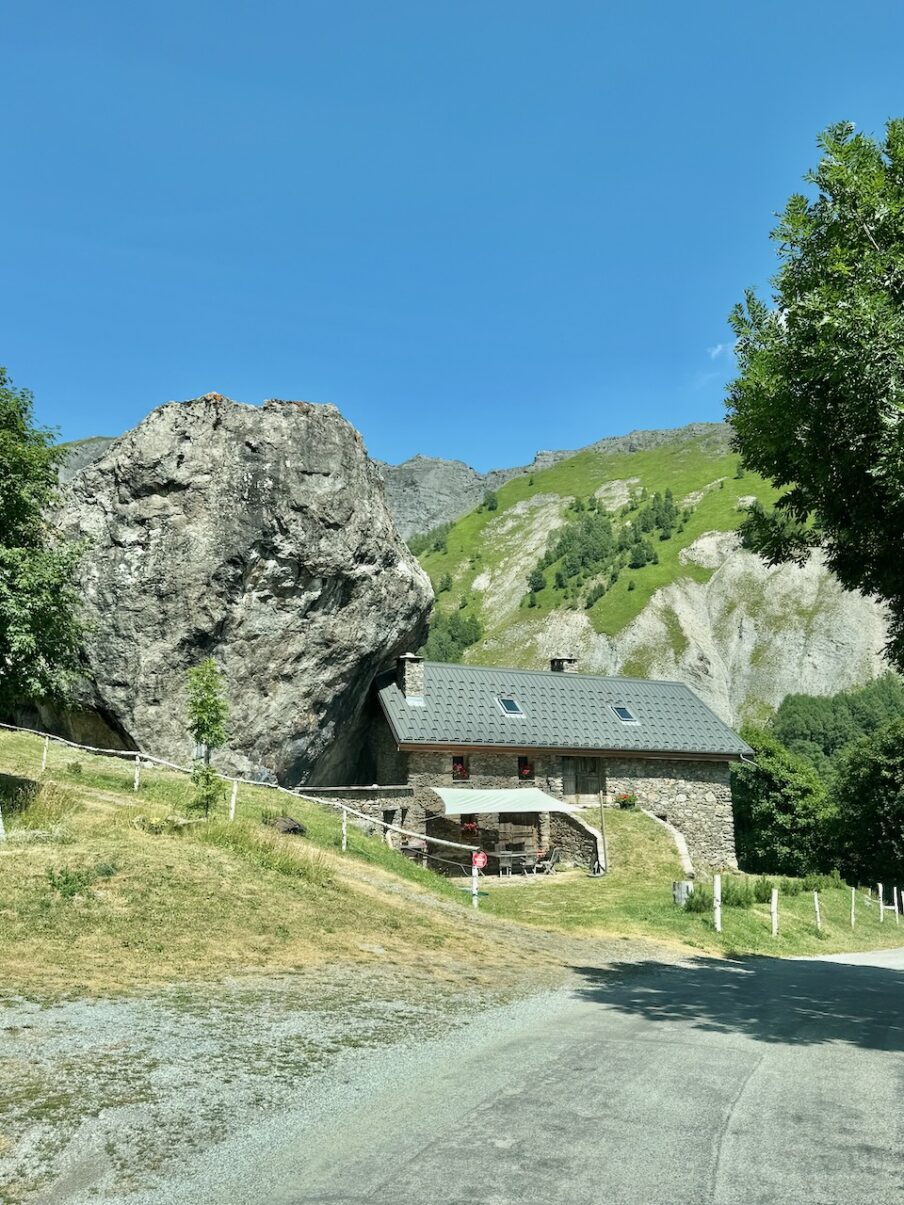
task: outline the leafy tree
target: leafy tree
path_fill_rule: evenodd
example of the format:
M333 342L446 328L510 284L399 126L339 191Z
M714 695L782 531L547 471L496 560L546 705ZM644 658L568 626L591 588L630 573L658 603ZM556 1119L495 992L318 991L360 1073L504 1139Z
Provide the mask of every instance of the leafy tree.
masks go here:
M430 660L456 663L461 661L464 650L476 643L482 638L482 628L479 620L474 616L463 616L459 610L448 615L435 611L431 620L428 638L420 652Z
M484 496L483 505L487 511L496 511L498 508L498 497L495 491L487 491Z
M860 738L877 730L895 719L904 719L904 683L896 674L888 674L862 687L827 697L798 694L786 696L773 717L770 726L775 735L793 752L810 760L823 777L829 778L847 749Z
M546 587L546 579L541 569L536 568L530 572L528 579L528 588L532 593L536 593L542 590Z
M227 738L228 706L225 696L224 682L220 671L213 657L209 657L187 671L188 701L187 705L189 729L196 745L204 748L204 760L209 762L211 752L224 744Z
M58 538L48 516L57 499L57 469L64 451L52 444L52 433L34 426L32 393L15 387L5 369L0 368L0 708L5 709L17 701L59 699L66 695L77 666L82 633L78 619L78 598L72 580L81 549Z
M187 706L189 730L196 745L196 754L193 760L192 781L195 789L191 807L207 815L225 793L225 786L210 764L211 753L224 744L227 738L228 709L222 676L214 659L209 657L187 671L188 702ZM196 756L199 749L202 756Z
M833 789L833 795L838 813L838 832L841 855L841 867L850 879L865 883L900 884L904 879L904 720L899 719L857 742L843 759Z
M437 585L437 593L444 593L450 591L452 587L452 578L450 573L446 571L440 578Z
M904 558L899 554L904 527L904 157L904 120L889 121L882 143L855 132L850 122L831 126L819 138L823 158L807 178L816 196L792 195L774 233L780 265L773 283L773 309L750 291L731 314L740 374L730 387L728 405L736 445L745 467L761 473L782 491L774 511L754 510L743 535L771 563L805 560L815 544L823 544L829 565L845 586L887 600L891 614L889 654L896 665L904 667Z
M429 550L443 553L447 551L447 536L452 527L452 523L446 522L424 533L417 533L411 536L407 541L409 549L416 557Z
M824 868L831 846L833 811L824 785L810 763L791 753L767 730L747 725L741 733L754 750L755 764L739 763L731 768L732 789L738 858L742 868L748 872L799 875Z

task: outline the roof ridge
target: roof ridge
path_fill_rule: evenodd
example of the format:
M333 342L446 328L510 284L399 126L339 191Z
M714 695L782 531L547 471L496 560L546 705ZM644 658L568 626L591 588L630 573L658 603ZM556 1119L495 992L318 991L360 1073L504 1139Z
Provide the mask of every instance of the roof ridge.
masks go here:
M636 676L599 674L586 671L554 671L549 669L506 666L489 666L433 661L424 661L425 667L430 666L480 672L501 672L519 674L544 675L552 677L592 679L615 682L633 682L645 684L678 686L688 690L692 690L685 682L674 679L645 678Z

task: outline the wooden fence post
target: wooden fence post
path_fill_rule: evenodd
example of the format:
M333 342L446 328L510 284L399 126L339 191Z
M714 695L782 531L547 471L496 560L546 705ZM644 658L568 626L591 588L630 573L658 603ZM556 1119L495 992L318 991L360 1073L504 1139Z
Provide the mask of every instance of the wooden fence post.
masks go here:
M851 888L851 928L854 929L855 925L855 916L856 892L856 888Z
M136 792L139 790L140 782L140 772L141 766L140 755L136 754L133 783L133 791Z
M879 907L879 917L880 923L884 921L884 892L883 885L881 882L877 884Z
M2 812L2 806L0 806L0 842L5 841L6 839L5 829Z
M713 895L714 927L717 932L722 932L722 890L721 873L714 874L713 885Z
M343 852L347 852L347 839L348 817L348 813L347 809L343 807L342 810L342 830L341 847Z
M48 756L49 744L49 737L45 737L42 754L41 771L43 774L46 769Z
M779 930L778 908L779 890L773 887L771 893L771 902L770 906L772 929L772 936L777 938Z
M237 799L238 781L234 779L232 786L229 808L229 821L235 821Z
M893 893L893 907L896 925L899 924L899 912L898 889L895 885L892 889Z
M476 909L479 908L479 881L478 877L479 873L477 865L472 865L471 876L471 891L472 907Z
M817 931L818 929L820 932L822 928L818 890L813 892Z

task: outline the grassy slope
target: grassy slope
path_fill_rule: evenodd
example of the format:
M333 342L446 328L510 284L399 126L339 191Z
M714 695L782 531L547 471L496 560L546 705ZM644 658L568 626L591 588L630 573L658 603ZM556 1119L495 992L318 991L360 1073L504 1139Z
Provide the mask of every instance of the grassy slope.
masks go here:
M51 744L46 779L60 785L50 793L51 816L33 816L26 822L43 828L61 815L61 841L20 844L21 821L9 807L10 781L0 784L10 841L0 848L0 971L5 984L35 991L114 991L175 981L290 968L332 960L368 957L361 943L378 943L389 960L417 960L438 967L443 960L475 959L479 939L444 909L420 909L415 901L428 883L431 897L446 897L454 913L462 896L451 884L417 868L376 839L349 827L350 858L340 856L340 817L319 806L252 787L239 792L238 820L232 826L221 817L178 834L150 835L135 824L137 816L158 817L182 810L190 791L184 779L167 772L144 773L139 796L132 794L130 765L74 752ZM40 741L32 736L0 734L0 773L40 779ZM106 864L116 869L110 877L97 879L87 892L68 900L48 883L47 871L91 869ZM259 824L262 810L288 810L308 826L308 840L279 837Z
M671 904L671 882L681 875L669 837L641 813L608 812L611 875L596 881L576 870L548 879L500 885L485 879L480 924L475 924L459 885L414 867L379 841L351 828L349 856L341 855L339 816L316 804L289 800L291 813L308 825L307 840L279 837L260 825L261 811L274 807L274 794L258 787L241 789L238 820L231 825L220 815L179 835L150 835L135 824L137 815L162 817L187 801L186 781L166 772L146 773L136 802L129 765L78 754L81 772L73 772L73 753L51 744L44 793L47 815L32 814L27 823L41 829L60 823L56 841L21 843L22 818L5 808L10 840L0 850L0 976L7 989L35 994L116 992L176 982L283 971L336 961L363 962L378 956L382 965L463 983L489 976L493 981L542 962L547 968L570 957L555 938L539 953L518 927L494 925L491 916L570 936L643 936L713 952L805 953L904 944L891 916L880 928L876 908L859 904L858 927L852 935L848 923L849 892L824 892L825 937L815 934L811 896L782 899L782 937L772 942L767 908L725 909L724 933L717 936L706 916L686 914ZM0 733L0 773L39 780L41 742L33 737ZM114 871L68 899L50 884L47 871L94 869L105 864ZM10 795L9 779L0 782L0 794Z
M496 512L475 511L459 520L448 535L446 552L426 552L420 559L435 585L446 572L453 578L453 590L439 596L438 607L456 610L463 595L471 599L463 614L477 610L494 647L483 654L490 660L499 659L500 639L505 648L504 628L516 621L535 623L564 602L550 587L538 595L538 608L500 614L492 594L472 590L473 582L481 573L503 570L512 539L500 541L496 534L500 520L505 519L515 532L527 533L534 516L530 509L513 517L511 509L541 495L557 495L565 500L575 496L585 498L607 483L637 479L634 489L646 488L650 494L670 488L679 506L687 495L705 490L683 532L664 542L655 542L660 562L637 570L624 570L618 582L588 613L596 631L614 636L639 614L657 589L683 576L705 581L711 571L695 565L680 565L679 553L705 531L735 530L741 518L737 500L754 495L767 504L776 496L770 485L752 473L737 479L738 456L715 449L706 437L688 441L677 441L650 450L618 454L585 451L529 477L516 478L498 490L499 508ZM518 663L520 640L511 647L511 658ZM469 653L469 659L479 661L482 655L479 645ZM555 566L547 570L547 579L552 582ZM632 578L636 589L629 591L627 585ZM519 590L526 594L526 581Z
M573 933L611 932L614 916L618 918L618 931L627 937L646 936L679 943L707 952L795 955L904 946L904 926L896 925L890 912L880 925L877 906L866 904L865 893L858 893L857 922L853 932L850 926L850 888L839 888L819 892L824 927L821 936L816 930L812 892L780 897L780 935L772 938L769 905L723 909L723 933L716 934L710 915L686 913L672 904L672 880L683 877L669 836L642 813L609 810L607 824L613 868L601 882L580 874L565 874L540 881L526 891L498 890L489 894L488 907L497 916L557 928Z

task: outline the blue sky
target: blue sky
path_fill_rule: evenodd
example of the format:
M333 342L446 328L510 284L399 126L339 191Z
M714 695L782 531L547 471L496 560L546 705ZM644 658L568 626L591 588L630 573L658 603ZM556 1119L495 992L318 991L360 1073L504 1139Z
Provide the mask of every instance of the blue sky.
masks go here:
M333 402L361 429L372 454L395 461L417 452L463 458L481 468L524 462L540 447L572 447L627 429L720 418L731 361L725 315L748 284L764 284L772 270L771 219L816 157L815 134L831 121L848 118L872 133L904 109L904 7L899 3L674 3L393 2L278 2L32 3L0 3L0 122L5 180L0 195L0 363L35 392L38 417L68 438L121 432L162 402L215 390L252 403L271 396Z

